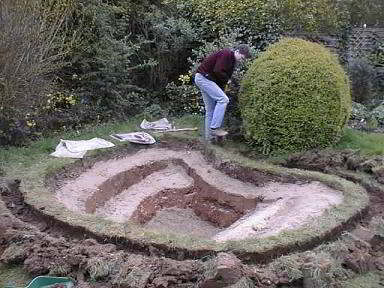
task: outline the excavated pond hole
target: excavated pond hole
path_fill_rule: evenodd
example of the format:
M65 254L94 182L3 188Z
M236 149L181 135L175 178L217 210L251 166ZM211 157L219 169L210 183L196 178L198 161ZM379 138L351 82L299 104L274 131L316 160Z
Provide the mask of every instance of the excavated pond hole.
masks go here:
M75 178L65 180L56 192L56 197L68 209L76 213L85 213L94 214L116 222L132 222L151 230L159 232L182 234L219 241L236 240L253 237L267 237L288 229L296 229L310 222L332 206L340 204L343 200L342 193L319 182L281 182L272 177L262 180L242 181L232 177L214 168L199 151L180 151L158 148L140 150L134 154L121 158L98 162ZM255 172L254 177L259 177Z

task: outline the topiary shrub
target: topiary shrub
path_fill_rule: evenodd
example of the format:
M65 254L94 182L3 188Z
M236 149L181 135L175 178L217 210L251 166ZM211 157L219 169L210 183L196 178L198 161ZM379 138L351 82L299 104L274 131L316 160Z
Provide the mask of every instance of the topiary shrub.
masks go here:
M337 57L333 55L323 46L300 39L286 38L269 47L260 57L253 61L243 79L241 91L239 96L241 113L244 123L246 139L264 154L287 152L294 152L307 149L325 147L337 141L345 124L349 118L351 109L351 97L349 84L347 76L338 62Z

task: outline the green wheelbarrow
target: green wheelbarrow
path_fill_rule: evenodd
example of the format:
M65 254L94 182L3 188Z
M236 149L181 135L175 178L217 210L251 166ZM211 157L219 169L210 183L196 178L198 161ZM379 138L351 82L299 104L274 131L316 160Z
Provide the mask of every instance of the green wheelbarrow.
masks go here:
M62 277L42 276L38 276L31 281L26 288L71 288L75 286L75 281L70 278L66 277ZM6 288L12 288L15 286L6 286Z
M75 283L71 278L65 277L60 277L42 276L38 276L31 281L26 288L70 288L74 287Z

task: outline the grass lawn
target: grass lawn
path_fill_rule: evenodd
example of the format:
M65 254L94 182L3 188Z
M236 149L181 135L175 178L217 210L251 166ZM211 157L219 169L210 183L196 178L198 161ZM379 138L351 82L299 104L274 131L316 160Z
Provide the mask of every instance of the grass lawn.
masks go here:
M335 148L342 149L358 149L362 154L367 155L384 155L384 134L376 133L370 133L354 130L349 128L345 130L344 134L340 140L335 146Z
M94 137L99 137L111 141L109 135L115 133L127 133L140 130L139 126L142 120L137 117L133 117L130 121L115 123L110 123L100 124L96 126L90 126L80 131L71 131L60 134L55 134L32 143L26 147L19 148L13 147L5 149L0 147L0 169L10 161L14 163L17 162L27 165L29 161L34 161L42 155L46 155L53 152L60 139L77 140L83 140L90 139ZM334 149L352 149L359 150L362 155L384 155L384 134L376 133L368 133L347 128L338 143L334 145ZM188 127L196 127L200 129L203 127L203 117L196 115L188 115L178 119L171 119L177 128ZM225 145L231 150L240 150L245 153L248 149L252 156L252 149L245 143L229 142ZM186 134L193 138L200 137L200 132L189 132ZM177 132L172 135L177 135L182 134L182 132Z
M22 270L21 266L8 266L1 264L0 265L0 287L8 288L17 288L26 287L28 283L32 280L32 278Z
M350 280L343 283L342 284L342 288L382 288L384 284L384 273L381 273L381 276L380 274L371 272L355 278Z

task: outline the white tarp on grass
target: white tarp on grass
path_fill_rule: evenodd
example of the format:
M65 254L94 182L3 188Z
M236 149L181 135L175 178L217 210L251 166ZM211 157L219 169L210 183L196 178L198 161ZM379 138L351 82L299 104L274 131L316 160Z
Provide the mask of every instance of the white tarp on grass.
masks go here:
M140 125L140 128L143 129L163 130L168 130L172 128L172 124L165 118L162 118L162 119L152 122L150 122L145 119L144 119Z
M77 141L69 140L60 140L60 142L57 146L55 151L49 155L56 157L81 158L83 158L87 151L97 149L103 148L107 148L115 146L114 144L110 142L100 138L93 138L89 140L81 140Z
M113 138L120 141L128 141L133 143L144 144L154 144L156 141L151 135L145 132L133 132L131 133L119 134L115 134L109 135Z

